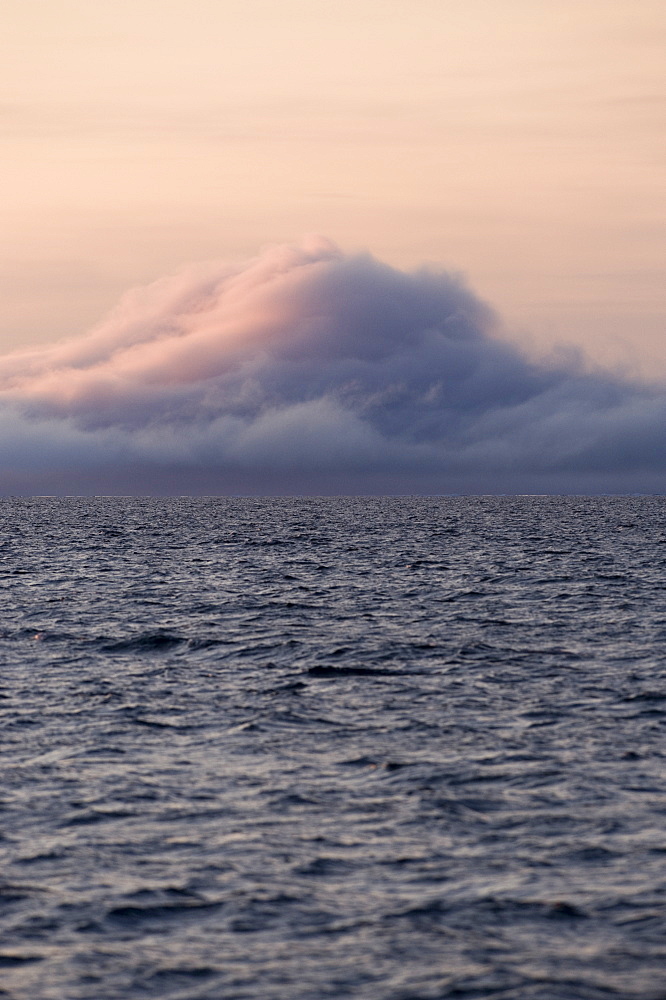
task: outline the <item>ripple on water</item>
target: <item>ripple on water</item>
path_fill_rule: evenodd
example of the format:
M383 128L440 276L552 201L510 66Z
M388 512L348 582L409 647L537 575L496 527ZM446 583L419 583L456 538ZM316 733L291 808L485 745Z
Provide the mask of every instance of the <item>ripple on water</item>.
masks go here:
M1 994L15 1000L216 1000L220 997L314 1000L327 996L401 1000L500 997L505 1000L661 1000L666 960L666 796L663 785L666 672L663 653L666 502L663 498L482 498L216 499L15 499L0 504L4 530L0 692L3 786L0 792Z

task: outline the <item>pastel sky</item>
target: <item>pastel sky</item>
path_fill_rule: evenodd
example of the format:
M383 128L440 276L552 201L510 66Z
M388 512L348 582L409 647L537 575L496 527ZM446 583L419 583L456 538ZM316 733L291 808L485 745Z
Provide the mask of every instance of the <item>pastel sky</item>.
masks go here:
M661 0L164 0L0 0L1 143L0 493L311 493L666 492L665 179L664 139L666 10Z
M247 259L263 245L297 240L303 232L324 233L351 254L364 249L396 268L408 269L428 261L464 274L476 292L501 314L508 335L538 348L558 342L580 344L592 357L651 373L666 373L664 318L665 181L664 58L666 7L658 0L276 0L0 0L0 100L2 199L0 346L3 350L80 335L96 323L124 292L200 259Z

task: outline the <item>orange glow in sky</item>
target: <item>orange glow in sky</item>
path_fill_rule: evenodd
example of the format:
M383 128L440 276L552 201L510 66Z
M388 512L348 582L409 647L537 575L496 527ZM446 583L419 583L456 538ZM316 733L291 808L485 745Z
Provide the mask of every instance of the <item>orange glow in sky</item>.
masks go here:
M666 8L658 0L372 0L114 0L4 0L0 67L3 177L0 347L5 350L78 334L95 324L127 288L150 281L192 260L247 257L263 244L297 239L303 232L322 232L350 251L366 248L395 266L410 267L429 261L461 272L503 316L509 334L542 347L558 342L579 344L596 359L666 372L664 287L665 207L664 137Z

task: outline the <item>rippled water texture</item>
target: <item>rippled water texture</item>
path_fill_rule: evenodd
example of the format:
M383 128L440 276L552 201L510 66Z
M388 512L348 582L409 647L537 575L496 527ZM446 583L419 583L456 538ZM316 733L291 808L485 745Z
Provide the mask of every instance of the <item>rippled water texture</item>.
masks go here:
M661 998L666 996L666 795L664 791L666 499L662 498L517 498L385 499L31 499L2 501L1 744L0 996L19 1000L220 1000L295 1000L348 997L366 1000Z

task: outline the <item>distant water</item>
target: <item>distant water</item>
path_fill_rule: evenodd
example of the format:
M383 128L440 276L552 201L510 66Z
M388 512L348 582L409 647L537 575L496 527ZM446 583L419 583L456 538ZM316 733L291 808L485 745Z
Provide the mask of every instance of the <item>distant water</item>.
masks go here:
M22 499L0 501L2 595L0 693L0 996L20 1000L317 1000L348 997L360 1000L579 1000L666 998L666 498L520 498L386 499Z

